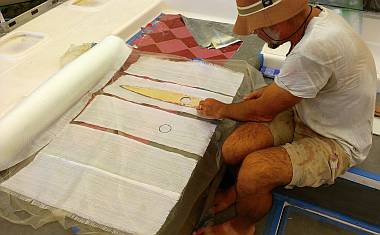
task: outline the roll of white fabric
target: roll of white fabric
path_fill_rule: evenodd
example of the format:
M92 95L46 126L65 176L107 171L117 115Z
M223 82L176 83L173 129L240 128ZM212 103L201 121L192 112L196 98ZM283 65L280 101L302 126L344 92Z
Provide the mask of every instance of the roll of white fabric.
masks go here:
M131 52L131 50L122 39L114 36L109 36L93 48L66 66L43 84L33 93L0 120L0 171L8 168L24 160L28 156L24 156L19 153L39 135L43 131L58 119L84 95L88 92L103 78L108 74L116 72L126 60Z

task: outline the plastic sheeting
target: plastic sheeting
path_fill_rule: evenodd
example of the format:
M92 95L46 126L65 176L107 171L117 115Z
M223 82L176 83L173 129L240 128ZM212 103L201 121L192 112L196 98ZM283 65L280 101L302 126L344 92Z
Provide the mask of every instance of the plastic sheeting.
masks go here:
M44 149L33 148L35 157L27 160L3 173L6 177L1 187L9 201L18 201L17 205L4 205L5 209L0 212L1 216L11 221L22 224L29 224L37 228L48 222L57 220L66 228L79 225L81 229L78 233L84 233L101 228L96 233L103 231L124 234L185 234L191 232L191 227L186 227L194 206L219 170L220 164L220 145L226 130L233 127L233 123L206 120L190 113L178 113L176 109L162 108L159 104L149 105L144 102L131 102L126 98L116 97L109 88L133 69L135 73L149 77L151 81L171 82L173 86L184 86L185 91L191 93L196 89L206 97L208 91L219 97L231 97L235 95L242 81L243 74L204 62L197 62L176 58L170 58L133 54L118 72L112 71L112 79L105 73L101 81L56 123L38 136L39 147L48 144ZM192 73L187 78L183 77L178 80L172 76L165 77L160 73L146 74L146 67L141 67L142 72L132 66L140 62L148 58L163 65L186 64ZM242 86L244 91L236 96L241 97L253 89L252 74L246 64L239 61L221 61L220 64L242 72L246 75ZM161 120L172 121L168 132L157 132L163 124ZM52 93L50 110L56 109L60 101ZM14 215L21 209L31 216L26 219L21 219ZM87 65L81 69L98 72L99 66ZM183 70L175 70L175 66L169 66L164 71L174 70L186 76ZM70 89L65 91L66 97L72 93ZM203 73L195 73L198 66ZM170 133L175 135L169 138L164 135ZM101 116L103 123L95 122ZM201 79L205 79L206 83L200 83ZM218 123L217 132L213 133ZM231 87L226 86L230 80ZM232 94L226 96L220 93ZM83 81L79 80L77 86Z
M233 33L233 25L231 24L216 22L205 20L189 18L182 16L182 18L190 32L191 32L194 38L200 46L207 48L212 48L219 49L241 41L237 36L237 35Z

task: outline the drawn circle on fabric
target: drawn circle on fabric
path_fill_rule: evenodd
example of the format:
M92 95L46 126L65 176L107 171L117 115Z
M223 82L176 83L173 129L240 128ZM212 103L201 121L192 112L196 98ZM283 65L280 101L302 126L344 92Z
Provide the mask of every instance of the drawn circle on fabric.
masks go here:
M180 101L181 103L187 105L185 104L190 104L192 100L190 97L185 96L181 98Z
M162 133L168 133L172 131L172 126L168 124L164 124L159 127L159 131Z

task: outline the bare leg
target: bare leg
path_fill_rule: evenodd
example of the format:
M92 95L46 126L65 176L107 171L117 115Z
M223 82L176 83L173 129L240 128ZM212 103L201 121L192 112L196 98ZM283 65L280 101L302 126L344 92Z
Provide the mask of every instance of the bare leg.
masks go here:
M274 146L273 145L273 137L269 128L265 124L252 122L244 124L237 128L226 140L223 145L222 149L223 157L226 163L231 164L238 164L242 162L247 155L257 150ZM209 212L214 214L219 212L227 208L236 201L236 187L234 186L224 191L219 192L215 195L214 204Z
M246 123L240 126L227 138L222 147L222 152L224 160L227 164L235 165L241 163L247 155L255 151L273 146L273 136L268 126L264 124L260 123Z
M291 182L293 173L292 166L289 155L285 149L281 147L273 147L271 148L262 150L252 153L245 159L239 172L238 180L237 184L238 198L237 204L238 208L238 213L242 215L249 215L255 223L262 218L267 213L271 207L272 201L272 191L275 187L287 185Z
M221 191L217 192L214 198L214 204L212 208L210 208L209 213L215 214L227 208L236 201L236 186L231 186L231 187L224 191Z
M275 147L267 149L261 150L252 153L245 158L240 169L237 184L237 210L238 216L234 219L220 225L200 229L195 234L203 234L207 231L207 235L216 234L220 235L227 234L249 234L254 228L254 224L266 215L270 209L272 204L272 190L276 187L289 184L292 178L292 167L290 159L285 149L281 147Z
M222 235L253 235L255 231L255 227L247 218L237 219L237 218L226 222L223 224L218 225L211 227L204 227L193 233L193 235L215 235L213 234Z

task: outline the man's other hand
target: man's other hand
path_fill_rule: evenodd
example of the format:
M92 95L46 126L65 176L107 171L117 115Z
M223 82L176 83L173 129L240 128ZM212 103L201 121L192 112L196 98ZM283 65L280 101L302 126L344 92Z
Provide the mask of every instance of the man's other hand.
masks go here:
M207 99L200 101L198 107L197 105L197 110L199 114L208 118L217 119L222 119L224 116L225 109L227 105L227 104L221 102L217 100L211 98L207 98Z

